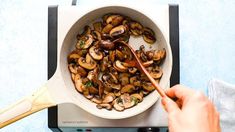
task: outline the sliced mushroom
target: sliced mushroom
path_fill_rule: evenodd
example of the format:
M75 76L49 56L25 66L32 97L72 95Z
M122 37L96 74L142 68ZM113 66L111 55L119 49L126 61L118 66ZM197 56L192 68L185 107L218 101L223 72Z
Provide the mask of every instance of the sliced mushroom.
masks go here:
M143 33L143 37L144 41L150 44L152 44L156 42L156 40L154 32L149 28L144 28Z
M98 94L99 90L98 92L98 89L93 86L89 87L88 86L89 93L92 94Z
M140 87L141 86L141 82L138 78L137 80L137 76L134 76L130 78L130 84L135 85L133 86Z
M101 103L103 104L98 104L95 106L99 109L106 108L104 109L111 110L112 109L112 105L110 104L105 104Z
M77 50L73 51L68 55L68 63L76 63L76 61L82 56L79 55Z
M91 29L87 24L84 28L83 33L82 34L78 34L77 37L78 40L89 34L91 34Z
M108 56L106 56L106 58L105 56L101 62L100 67L100 68L102 72L106 71L108 68Z
M86 59L82 57L80 58L79 58L78 62L80 66L81 66L86 69L91 70L95 68L96 66L96 62L93 60L89 60L93 58L89 57L86 57ZM90 56L88 53L87 56Z
M83 86L81 78L79 74L76 74L74 78L75 88L76 88L78 92L82 93L83 91L84 84Z
M93 45L90 49L89 47L89 53L93 59L97 60L101 60L103 57L103 55L101 51L99 51L99 49L94 46Z
M119 112L124 110L125 109L122 103L122 102L121 98L116 98L113 103L113 106L115 110L119 111Z
M76 48L79 49L85 49L89 48L92 43L93 43L93 36L89 34L83 37L84 38L79 39L76 45Z
M102 31L102 23L100 22L96 22L94 23L93 24L94 30L100 32Z
M71 73L77 74L77 66L75 64L71 63L71 65L70 63L68 67Z
M140 103L143 99L143 95L136 93L130 95L132 96L130 97L134 97L138 99Z
M137 36L142 35L143 31L143 27L140 23L136 22L134 22L134 21L130 23L130 30L133 35Z
M121 85L119 84L115 84L113 83L108 85L113 89L120 90L121 89Z
M101 40L102 39L101 34L101 33L95 30L96 31L92 31L91 34L95 40Z
M122 60L124 60L124 58L125 60L124 55L120 50L116 49L115 51L117 59Z
M101 104L102 102L103 101L99 98L95 97L91 99L91 101L97 104Z
M114 68L120 72L125 72L127 69L127 67L123 66L122 62L121 62L118 60L116 60L114 64L113 63Z
M102 29L102 33L106 34L110 34L108 33L112 30L113 26L112 24L108 24Z
M112 24L110 25L116 26L120 24L121 22L122 24L123 16L119 15L110 15L106 20L107 25L108 24Z
M112 40L113 39L112 35L111 37L109 33L102 33L101 35L101 39L104 40Z
M159 50L154 52L153 60L155 61L159 61L165 58L166 54L166 50L164 48L163 50Z
M121 95L121 94L120 90L115 90L114 93L115 96L117 97Z
M87 75L87 71L83 68L81 66L77 66L77 73L82 77L86 77Z
M104 92L104 85L102 81L98 80L98 83L97 81L99 88L98 86L99 90L99 95L101 98Z
M91 99L95 96L90 94L84 94L83 92L84 96L85 97L90 100Z
M117 84L118 82L118 78L117 80L116 76L111 73L109 73L110 77L111 77L110 80L111 82Z
M116 96L115 97L114 93L109 93L106 95L105 96L102 102L103 103L109 103L114 101L112 100L114 100Z
M163 73L160 69L159 72L150 72L150 74L154 79L158 79L161 78L161 77Z
M146 55L148 59L148 60L152 60L154 55L154 51L152 49L151 51L148 51L147 50Z
M121 98L124 108L129 108L135 105L136 103L134 99L132 98L131 97L129 94L124 94L119 97Z
M101 40L100 43L100 47L107 50L111 50L115 48L115 44L109 40Z
M129 80L130 74L126 73L120 73L119 75L119 79L122 86L129 84Z
M115 60L115 51L113 50L109 52L109 60L112 62L116 61Z
M136 73L138 69L134 67L129 67L131 68L128 68L129 73L134 74Z
M142 63L144 67L148 67L153 64L153 60L149 60L151 61L147 61Z
M126 32L126 27L122 25L120 25L116 27L111 30L109 34L111 35L109 36L116 37L122 35Z
M123 88L122 86L121 93L131 93L135 90L135 86L131 84L129 84L125 85Z
M150 92L154 90L156 88L150 83L143 83L143 85L142 85L144 90L145 90Z

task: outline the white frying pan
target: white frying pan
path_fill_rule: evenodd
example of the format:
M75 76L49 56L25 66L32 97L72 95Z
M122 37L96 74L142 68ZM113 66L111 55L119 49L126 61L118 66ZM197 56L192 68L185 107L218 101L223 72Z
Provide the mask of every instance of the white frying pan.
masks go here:
M139 21L143 25L151 28L155 32L157 40L155 44L152 45L152 49L159 49L166 48L166 56L165 60L162 65L163 75L159 83L162 88L166 89L170 78L172 67L172 56L171 49L169 44L156 24L158 22L153 22L150 14L145 14L139 13L145 11L139 11L133 8L121 6L105 6L91 11L87 13L83 16L71 27L66 36L61 47L58 48L58 62L56 71L53 77L44 85L37 91L31 95L23 99L17 103L0 112L0 128L1 128L22 118L40 110L63 103L71 103L75 104L86 111L94 115L102 118L111 119L119 119L131 117L140 113L146 110L154 104L159 98L159 94L155 91L145 97L143 101L136 106L125 110L121 112L114 110L109 111L105 109L97 109L95 104L76 91L69 72L67 64L67 56L75 47L76 41L76 35L83 30L83 27L88 24L93 22L105 14L110 13L119 13L130 17L134 20ZM138 49L140 45L144 44L147 50L149 50L150 45L144 42L142 37L133 38L131 37L129 42L134 49Z

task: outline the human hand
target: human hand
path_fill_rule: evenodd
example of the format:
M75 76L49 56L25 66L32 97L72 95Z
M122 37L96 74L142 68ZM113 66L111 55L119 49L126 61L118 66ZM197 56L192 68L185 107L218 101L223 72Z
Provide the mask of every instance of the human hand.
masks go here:
M176 85L166 91L167 97L162 98L162 103L165 109L168 113L168 123L170 132L219 132L221 131L219 121L219 114L212 103L206 96L201 93L185 87L181 85ZM176 102L173 101L174 98L178 98Z

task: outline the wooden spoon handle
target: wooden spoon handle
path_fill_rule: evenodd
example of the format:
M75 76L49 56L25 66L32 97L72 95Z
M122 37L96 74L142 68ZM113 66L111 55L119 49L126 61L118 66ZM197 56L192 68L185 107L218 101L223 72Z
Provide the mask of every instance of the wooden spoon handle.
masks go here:
M1 111L0 112L0 128L2 128L16 121L34 113L43 109L53 106L57 105L56 104L51 97L46 86L44 86L30 96L26 97L15 104Z

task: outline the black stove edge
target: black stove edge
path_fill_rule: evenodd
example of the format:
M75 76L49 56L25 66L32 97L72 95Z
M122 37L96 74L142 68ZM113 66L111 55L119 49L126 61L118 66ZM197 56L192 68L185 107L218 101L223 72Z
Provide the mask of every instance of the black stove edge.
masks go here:
M58 6L49 6L48 9L48 79L50 79L54 74L56 70L57 64L57 18ZM53 106L55 107L48 108L48 127L54 132L61 132L61 131L58 127L57 110L57 106Z
M177 5L169 5L169 24L170 40L170 44L172 49L173 63L172 72L170 80L171 87L172 86L180 83L180 53L179 46L180 48L179 39L179 6Z
M170 37L170 42L172 50L173 60L173 68L171 77L170 81L172 86L179 83L180 81L180 73L179 48L179 6L177 5L169 5L169 21L170 29L169 27ZM57 61L57 12L58 6L49 6L48 9L48 79L53 76L54 73L56 69ZM48 109L48 127L54 132L61 132L61 131L58 127L57 110L57 106ZM157 128L151 128L153 129L145 128L140 128L139 127L138 132L157 132L160 130Z

